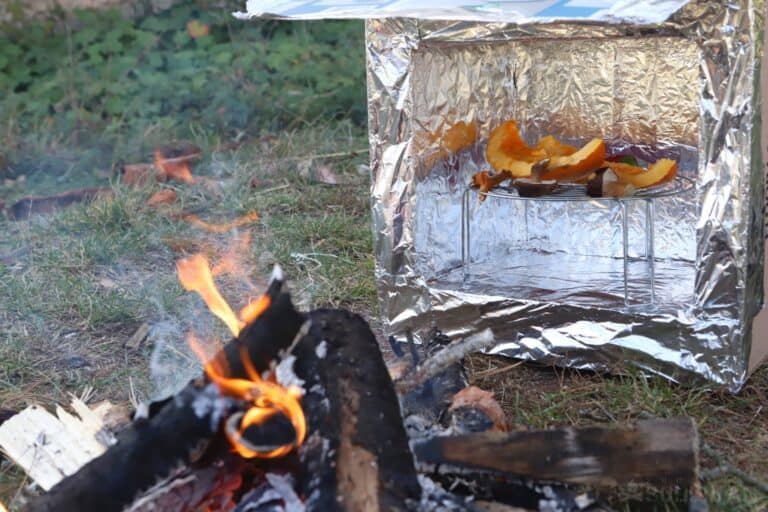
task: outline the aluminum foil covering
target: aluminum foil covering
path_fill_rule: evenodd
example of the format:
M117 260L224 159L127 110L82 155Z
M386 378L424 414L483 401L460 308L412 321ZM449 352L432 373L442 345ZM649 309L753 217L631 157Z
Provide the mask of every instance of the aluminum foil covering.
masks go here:
M392 335L412 331L419 339L435 325L450 336L463 336L491 327L499 342L491 352L588 369L622 370L628 363L679 381L696 375L738 391L747 378L752 319L762 306L764 177L760 152L760 72L764 23L763 0L691 1L658 24L573 22L527 23L422 20L409 18L373 19L366 21L373 216L377 280L383 315ZM649 161L668 156L680 161L680 174L696 182L691 191L653 201L655 254L654 301L651 305L645 201L627 202L629 250L628 281L629 305L624 304L621 208L618 202L552 202L470 198L471 265L462 267L462 197L473 173L485 167L485 142L492 128L508 119L516 119L529 143L548 133L574 145L602 136L613 153L629 151ZM477 141L457 145L450 128L460 125L476 130ZM648 18L655 3L641 3Z
M763 0L513 0L498 3L481 0L367 0L353 3L330 0L248 0L246 10L235 16L299 19L365 18L373 219L377 282L383 316L391 334L424 337L434 325L450 336L466 336L490 326L498 337L495 353L583 368L619 371L630 364L679 381L699 376L737 391L746 380L752 342L752 318L762 308L765 200L761 147L760 80L765 19ZM469 265L463 264L462 198L473 173L485 167L485 142L495 125L515 119L529 143L547 134L576 145L601 136L614 154L630 153L650 162L662 157L678 159L681 176L694 182L694 188L674 196L626 203L629 260L625 270L623 256L623 210L618 201L543 202L490 198L481 204L474 195L469 199ZM654 239L653 267L648 253L650 236Z

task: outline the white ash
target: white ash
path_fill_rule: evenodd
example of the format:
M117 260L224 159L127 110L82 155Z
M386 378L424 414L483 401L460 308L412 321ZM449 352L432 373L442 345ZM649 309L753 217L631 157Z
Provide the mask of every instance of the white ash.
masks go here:
M292 478L288 475L280 475L272 473L267 473L266 478L269 483L279 494L284 503L284 508L286 512L305 512L305 506L294 490L294 483Z
M320 359L324 359L326 357L328 348L326 340L323 340L316 346L315 351L316 356Z
M421 498L418 506L414 508L420 512L436 512L467 511L474 498L470 497L464 498L451 493L445 490L442 486L426 476L419 474L417 478L422 490Z
M281 360L275 369L275 376L278 383L285 387L288 387L292 385L303 389L305 381L298 377L294 371L293 367L296 360L295 355L289 355Z
M196 415L201 418L208 416L210 417L211 431L216 433L223 418L225 417L232 405L232 401L221 396L219 390L214 384L210 383L199 393L194 398L191 405ZM185 405L178 402L183 400L182 395L178 395L175 399L179 405Z
M275 264L273 268L271 276L269 280L270 285L272 282L279 281L284 281L284 273L280 265L279 264Z
M147 402L142 402L137 406L133 417L133 421L144 419L148 419L149 415L149 406Z

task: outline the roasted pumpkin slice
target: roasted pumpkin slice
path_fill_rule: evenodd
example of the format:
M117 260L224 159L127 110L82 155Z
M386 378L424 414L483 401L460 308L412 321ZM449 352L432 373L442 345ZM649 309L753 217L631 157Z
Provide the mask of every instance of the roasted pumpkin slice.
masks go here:
M522 138L514 121L508 121L495 128L491 133L486 150L486 158L497 172L508 171L515 177L526 177L531 176L535 164L547 158L547 153L543 150L531 148Z
M549 157L558 156L568 156L577 152L578 148L558 141L554 136L549 135L540 139L534 149L544 151Z
M601 139L595 138L573 154L565 156L553 156L549 161L546 171L542 174L542 179L562 181L575 181L590 174L603 166L606 154L606 149L605 142Z
M635 175L643 173L647 171L641 167L625 163L612 161L606 161L603 166L609 168L618 176L619 174L628 175Z
M476 142L477 138L477 125L474 123L469 124L462 121L455 124L446 130L441 139L441 146L452 153L456 153L470 146Z
M621 182L632 184L636 188L645 188L660 184L674 179L677 174L677 162L670 159L661 159L650 165L647 170L637 173L626 173L621 170L612 168Z

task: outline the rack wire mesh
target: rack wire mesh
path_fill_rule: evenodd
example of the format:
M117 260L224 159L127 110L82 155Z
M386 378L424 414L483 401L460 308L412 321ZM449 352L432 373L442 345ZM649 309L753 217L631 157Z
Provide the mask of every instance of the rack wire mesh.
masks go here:
M513 187L498 187L488 192L482 193L472 188L466 188L462 200L462 263L465 281L471 278L471 231L472 213L471 202L473 197L477 199L482 195L507 200L524 201L526 223L528 203L533 201L602 203L609 202L618 204L621 213L624 305L630 307L629 290L629 230L627 205L632 202L641 201L645 204L645 251L644 258L648 265L650 288L650 305L655 304L655 266L654 221L655 212L654 201L658 199L684 193L695 187L695 182L688 177L677 176L675 180L653 187L637 190L634 195L623 197L588 197L585 185L569 184L558 184L552 192L546 195L535 197L521 197Z

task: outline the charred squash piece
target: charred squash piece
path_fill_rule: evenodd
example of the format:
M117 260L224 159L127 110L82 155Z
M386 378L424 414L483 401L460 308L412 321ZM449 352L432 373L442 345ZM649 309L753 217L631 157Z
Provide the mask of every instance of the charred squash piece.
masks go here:
M595 138L573 154L565 156L554 156L550 159L546 171L542 174L542 179L562 181L574 181L589 175L603 166L606 154L606 147L605 142L601 139Z
M514 177L526 177L531 176L534 165L547 158L547 154L544 150L531 148L522 138L514 121L507 121L494 129L491 133L486 150L486 156L487 160L497 172L508 171Z
M534 149L544 151L549 157L558 156L568 156L577 152L578 148L558 141L554 136L548 135L539 140Z
M677 162L670 159L661 159L650 165L647 170L637 173L626 173L621 170L612 168L620 180L625 183L631 184L636 188L646 188L673 180L677 174Z

